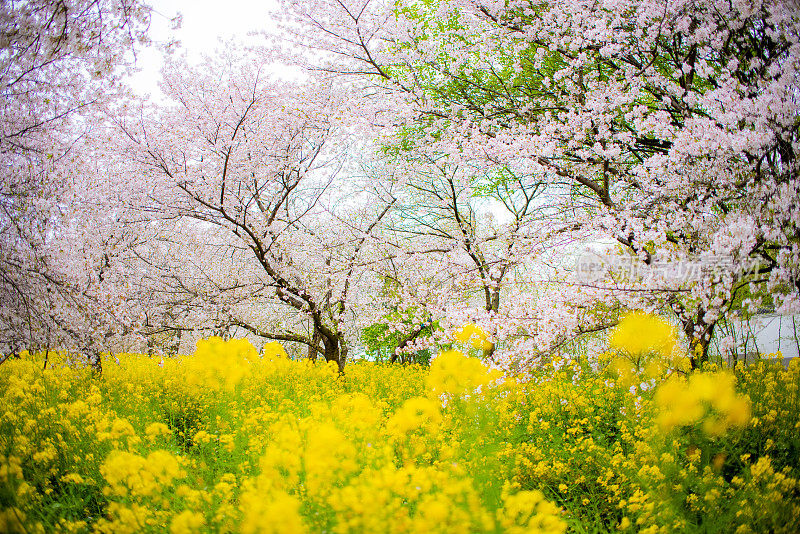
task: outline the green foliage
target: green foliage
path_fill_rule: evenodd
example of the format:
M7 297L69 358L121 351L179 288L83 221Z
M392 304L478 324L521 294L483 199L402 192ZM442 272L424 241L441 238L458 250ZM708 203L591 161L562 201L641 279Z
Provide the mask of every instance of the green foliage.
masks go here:
M377 322L362 329L360 340L364 345L368 360L379 362L389 362L405 336L390 328L390 322ZM432 354L430 349L423 349L409 354L403 354L398 357L401 362L423 365L427 365L430 361ZM431 336L434 330L438 328L438 322L434 325L420 327L418 337L426 337ZM396 311L386 317L388 321L401 315Z

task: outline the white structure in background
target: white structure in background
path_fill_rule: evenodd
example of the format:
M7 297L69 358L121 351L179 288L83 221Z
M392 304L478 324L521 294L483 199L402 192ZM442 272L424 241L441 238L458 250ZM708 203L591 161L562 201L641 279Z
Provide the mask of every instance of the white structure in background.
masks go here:
M788 364L790 359L800 357L800 315L784 316L773 314L763 314L746 321L737 321L731 328L740 358L744 355L747 361L751 361L758 354L764 356L780 352L783 358L784 364ZM725 357L730 360L730 354Z

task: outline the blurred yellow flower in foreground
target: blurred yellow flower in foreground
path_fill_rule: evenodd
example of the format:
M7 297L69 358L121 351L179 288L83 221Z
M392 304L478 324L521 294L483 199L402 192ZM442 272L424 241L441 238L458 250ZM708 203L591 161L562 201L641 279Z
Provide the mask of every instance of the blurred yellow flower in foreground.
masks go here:
M469 357L459 351L449 350L441 353L436 357L431 365L430 372L426 382L428 390L435 395L449 394L455 397L474 392L480 388L485 387L502 376L501 372L495 370L491 370L477 358Z
M625 315L609 338L610 347L628 352L630 354L637 354L657 352L665 356L671 355L675 348L677 342L673 326L658 316L638 311Z
M713 436L719 436L725 433L729 427L742 427L750 420L750 399L746 396L737 395L735 387L735 377L726 371L716 373L695 373L687 379L674 377L662 384L656 391L655 400L660 411L657 421L662 430L669 431L675 427L688 426L701 423L704 433Z
M475 348L480 349L485 351L489 350L493 347L493 343L489 339L488 334L482 329L474 323L468 323L454 333L452 338L456 341L469 344Z
M288 355L284 348L282 344L276 341L272 341L265 344L262 350L262 356L265 358L288 358Z
M196 350L192 357L185 359L182 363L186 369L185 380L188 385L193 386L207 387L214 390L223 389L232 390L250 370L251 364L259 358L257 351L247 339L237 339L225 340L215 336L198 341ZM273 354L278 354L277 348L272 343L268 344Z
M513 494L507 494L509 488L505 488L503 496L503 508L499 509L497 513L498 520L504 532L511 533L526 533L530 532L559 534L566 531L566 523L560 518L559 509L552 503L548 501L540 491L523 491Z
M659 316L636 311L623 317L609 338L609 346L620 354L611 362L610 369L615 371L620 380L620 384L626 387L639 383L645 380L662 378L674 370L688 370L690 366L688 358L679 348L675 328Z

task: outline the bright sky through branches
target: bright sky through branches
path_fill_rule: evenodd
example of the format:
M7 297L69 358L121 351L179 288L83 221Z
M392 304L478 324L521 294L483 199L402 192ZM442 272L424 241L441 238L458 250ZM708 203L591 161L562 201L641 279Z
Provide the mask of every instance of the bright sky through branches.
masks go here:
M211 0L155 0L152 4L154 9L150 31L150 36L155 43L164 43L177 38L180 42L180 50L186 53L191 61L198 61L203 54L210 54L224 42L233 39L246 43L249 33L255 31L269 31L275 28L269 17L269 12L277 8L277 0L226 0L223 5ZM162 54L156 46L138 53L137 64L142 71L132 78L132 86L135 92L143 95L148 93L155 95L159 93L158 84L162 62ZM171 21L179 12L182 16L181 27L177 30L171 30Z

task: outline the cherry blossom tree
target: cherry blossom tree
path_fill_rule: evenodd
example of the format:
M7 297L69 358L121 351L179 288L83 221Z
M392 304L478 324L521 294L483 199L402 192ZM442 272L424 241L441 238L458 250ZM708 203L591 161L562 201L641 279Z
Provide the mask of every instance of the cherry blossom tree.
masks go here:
M636 277L625 290L647 298L627 299L673 312L686 334L695 363L705 360L716 322L738 307L744 293L751 310L763 304L765 294L779 313L796 313L800 307L800 245L798 239L798 95L800 8L797 4L739 0L727 2L626 0L599 2L568 0L543 3L456 1L386 3L361 0L323 3L286 2L285 34L316 54L299 58L318 70L363 79L381 88L382 96L402 102L398 125L420 131L429 151L483 156L487 162L504 165L524 157L537 180L564 186L552 204L572 209L576 231L592 240L614 239L626 254L648 266L695 263L706 266L697 280L673 279L661 276ZM618 279L601 280L611 299L620 296Z
M120 81L134 59L135 46L146 43L150 9L136 0L38 1L3 3L0 9L0 154L0 314L0 327L5 341L4 352L14 352L22 348L57 347L97 348L97 341L105 337L94 309L102 292L97 286L108 280L119 236L81 228L77 221L92 221L99 230L106 220L89 217L90 205L84 202L91 194L74 186L83 181L77 170L90 171L91 164L82 153L87 132L102 120L102 111L121 91ZM81 242L69 240L89 238Z
M386 332L392 336L395 328L401 330L397 350L416 350L419 335L435 322L446 328L458 328L466 322L479 322L487 332L496 333L498 324L505 321L503 301L511 283L517 283L525 265L535 258L544 258L545 244L554 245L553 227L545 228L542 221L553 222L541 198L545 185L506 167L486 166L462 156L456 163L453 157L414 151L400 153L393 160L394 170L393 179L401 182L390 227L392 232L385 237L387 247L384 278L393 281L396 291L395 309L418 310L411 322L402 313L396 317L404 319ZM486 353L492 355L494 345Z
M97 104L107 100L107 95L118 89L122 77L133 60L134 46L146 42L150 16L149 7L134 0L79 0L61 1L35 0L28 2L5 2L0 9L0 45L4 53L0 56L0 81L2 105L0 143L4 159L26 154L30 159L16 162L17 181L21 181L25 175L19 167L37 156L49 159L59 157L81 131L75 120L77 116L97 111Z
M196 67L177 59L165 69L164 91L173 103L161 109L143 111L135 120L120 120L120 130L127 139L126 156L135 162L131 176L144 176L161 217L180 221L190 229L195 253L185 257L191 265L182 272L173 270L174 282L208 308L206 321L196 319L193 328L204 326L239 328L259 337L303 344L313 359L319 354L343 370L347 358L349 330L353 318L354 286L365 276L359 268L392 201L365 197L369 192L346 167L346 156L354 138L341 119L349 104L324 84L297 84L269 78L258 58L230 49Z

